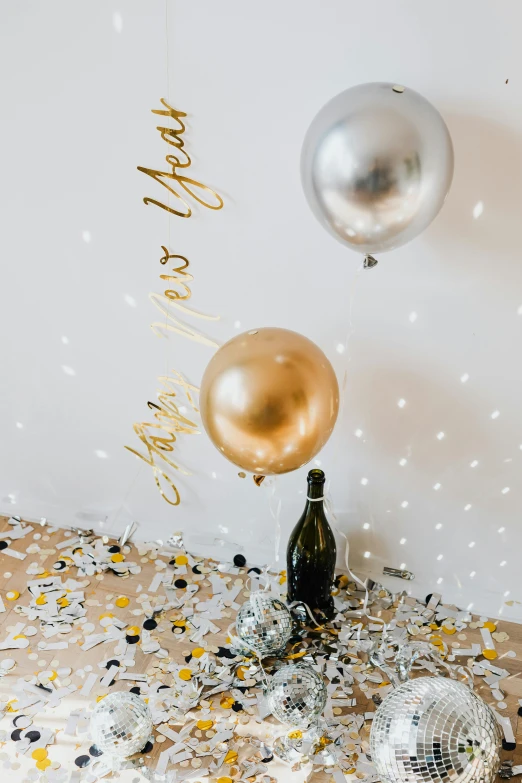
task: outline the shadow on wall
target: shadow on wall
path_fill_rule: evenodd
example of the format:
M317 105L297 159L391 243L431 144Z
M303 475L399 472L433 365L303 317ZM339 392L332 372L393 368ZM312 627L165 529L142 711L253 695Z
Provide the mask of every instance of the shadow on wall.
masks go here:
M476 256L471 252L460 254L452 260L456 274L482 278L489 286L492 282L497 286L522 284L522 264L520 260L522 241L521 207L522 203L522 138L508 127L483 117L448 113L443 113L453 140L455 155L455 176L446 204L430 229L428 235L429 241L443 241L446 249L449 241L456 241L457 248L465 243L467 249L480 251Z

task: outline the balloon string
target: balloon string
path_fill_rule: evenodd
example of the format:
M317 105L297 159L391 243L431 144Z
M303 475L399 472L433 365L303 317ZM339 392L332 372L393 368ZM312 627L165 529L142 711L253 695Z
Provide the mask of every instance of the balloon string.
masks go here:
M267 487L268 493L268 500L270 512L275 524L274 557L273 563L266 567L267 573L267 578L265 589L266 591L269 586L268 572L273 566L277 572L279 561L279 552L281 537L281 526L280 519L282 503L280 496L278 494L278 477L273 475L269 480L264 482L263 486Z
M345 534L339 527L336 515L334 511L330 493L328 488L325 499L325 507L330 519L330 523L337 534L343 538L345 543L344 552L344 562L347 573L355 583L362 587L365 595L363 605L359 611L370 621L382 624L382 633L384 638L384 634L386 623L382 618L375 617L369 614L368 610L369 594L368 588L364 582L351 571L349 564L349 542L348 538Z
M343 414L346 401L346 392L348 373L348 369L351 359L348 349L350 340L355 332L355 328L353 324L353 313L355 297L358 281L361 273L364 268L364 261L358 268L350 285L348 299L349 299L348 316L348 328L343 345L343 353L346 356L344 364L343 377L339 413L339 420L341 420Z

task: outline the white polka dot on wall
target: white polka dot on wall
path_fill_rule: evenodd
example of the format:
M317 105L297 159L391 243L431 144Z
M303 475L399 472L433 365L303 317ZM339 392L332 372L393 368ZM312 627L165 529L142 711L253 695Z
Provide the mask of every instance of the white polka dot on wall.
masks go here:
M116 33L121 34L123 30L123 18L120 12L115 11L112 18L113 26Z

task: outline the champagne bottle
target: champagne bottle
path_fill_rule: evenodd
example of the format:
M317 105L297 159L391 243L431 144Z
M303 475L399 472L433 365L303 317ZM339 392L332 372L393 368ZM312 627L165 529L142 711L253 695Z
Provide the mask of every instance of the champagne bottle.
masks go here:
M336 557L336 545L334 536L325 515L323 503L325 476L322 470L314 469L308 472L308 489L306 506L302 515L291 534L287 549L287 567L288 601L304 601L310 609L324 619L331 619L335 612L331 591L333 586Z

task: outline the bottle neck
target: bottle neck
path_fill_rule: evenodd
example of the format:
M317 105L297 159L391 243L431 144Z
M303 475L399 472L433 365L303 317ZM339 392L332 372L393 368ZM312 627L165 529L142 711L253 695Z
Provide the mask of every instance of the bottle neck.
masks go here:
M307 489L307 496L308 502L312 502L315 505L322 504L324 496L324 481L320 482L309 482Z

